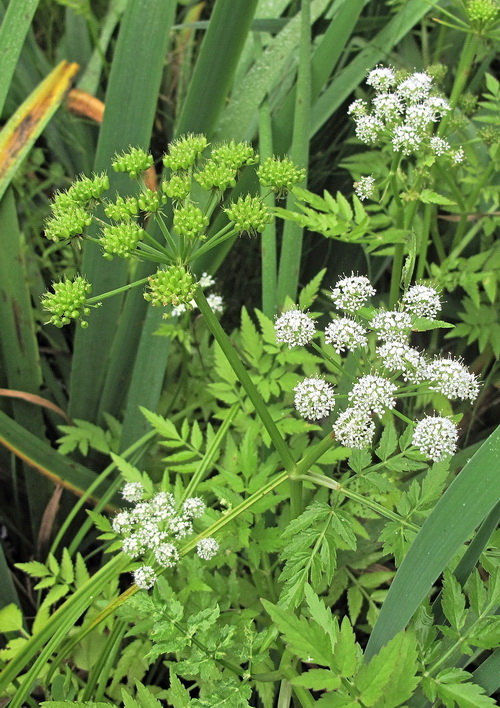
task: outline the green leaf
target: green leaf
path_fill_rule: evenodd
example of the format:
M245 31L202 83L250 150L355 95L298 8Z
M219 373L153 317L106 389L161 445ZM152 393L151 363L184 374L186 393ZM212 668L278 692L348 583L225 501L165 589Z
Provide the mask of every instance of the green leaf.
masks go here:
M466 618L465 601L465 597L461 589L460 585L451 571L445 570L444 575L442 597L441 601L443 611L451 626L459 632L464 625Z
M355 684L360 693L360 697L364 705L380 708L393 708L399 706L411 697L419 681L416 677L417 667L417 653L416 642L414 634L402 632L397 635L368 663L361 666L355 678Z
M264 599L260 599L262 603L293 653L305 661L316 663L322 666L329 666L332 659L332 654L329 641L324 632L314 625L309 623L303 618L299 618L288 611Z
M433 680L432 686L433 690L447 708L452 708L456 705L460 708L490 708L497 705L496 701L484 693L484 688L474 683L467 681L472 677L468 672L458 669L451 668L442 672Z
M387 460L397 447L398 439L397 433L392 418L391 418L389 423L384 428L378 447L375 452L379 459L383 461Z
M0 609L0 632L8 632L20 630L23 625L23 617L20 609L16 604L12 603Z
M426 204L435 204L440 205L451 206L456 205L456 202L440 194L429 189L423 189L419 196L421 201Z
M324 690L331 691L337 689L340 685L342 679L331 671L324 669L313 669L301 675L293 678L290 682L293 686L300 686L314 690Z
M475 529L490 512L500 498L500 476L498 472L498 461L500 453L500 425L480 447L441 497L420 530L396 574L369 640L365 653L369 659L388 641L406 626L439 575L449 563Z
M106 702L78 701L43 701L39 704L44 708L109 708L110 704Z
M311 616L318 626L329 636L332 650L334 649L339 633L338 619L325 605L324 603L313 590L310 585L306 583L304 588L304 592L306 600Z
M326 272L326 269L321 269L318 273L301 291L299 297L299 309L306 310L312 305L316 298L324 276Z
M340 632L336 645L332 667L339 675L346 678L350 678L354 675L357 666L362 656L362 652L356 640L352 627L347 617L343 617Z
M16 563L15 566L32 577L43 577L51 575L51 571L43 564L37 561L31 561L24 563Z
M355 586L349 588L347 593L347 597L349 616L352 625L355 625L360 613L363 603L363 596L360 590Z
M427 318L422 317L415 320L412 325L412 330L420 332L427 331L440 328L453 328L456 326L445 321L437 320L431 320Z

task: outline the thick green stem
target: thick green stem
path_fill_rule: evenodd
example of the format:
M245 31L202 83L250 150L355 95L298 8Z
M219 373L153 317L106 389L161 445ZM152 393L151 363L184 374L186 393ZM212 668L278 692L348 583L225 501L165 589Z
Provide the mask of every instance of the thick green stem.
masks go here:
M265 403L257 390L228 337L222 328L209 305L201 289L199 287L194 296L197 306L204 317L207 325L223 352L228 362L238 378L254 407L257 414L269 435L281 459L283 466L292 477L296 470L296 465L285 441L272 418Z
M301 0L301 28L299 44L299 61L291 155L296 164L307 168L309 157L309 146L311 103L311 15L310 0ZM282 305L286 296L296 300L302 249L303 230L296 222L285 221L279 268L277 291L278 306ZM295 201L295 197L290 193L287 200L287 209L293 210Z
M144 278L134 282L113 290L91 298L86 299L86 304L89 305L97 304L103 300L114 296L123 292L125 292L148 282L148 278Z

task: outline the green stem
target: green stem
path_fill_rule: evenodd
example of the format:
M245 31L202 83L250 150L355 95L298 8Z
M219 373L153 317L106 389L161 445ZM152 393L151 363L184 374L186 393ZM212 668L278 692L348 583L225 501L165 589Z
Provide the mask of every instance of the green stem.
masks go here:
M282 463L288 474L293 476L296 470L296 466L288 446L280 433L255 385L251 380L232 344L209 305L201 289L197 288L194 298L199 309L205 319L207 325L220 347L228 362L238 378L254 407L257 414L269 435L281 459Z
M161 214L157 213L155 216L155 221L164 237L166 242L170 248L173 255L177 255L178 251L178 247L173 238Z
M424 209L424 216L419 247L417 266L415 277L417 281L421 280L423 278L426 266L427 258L427 253L430 239L431 219L432 221L433 205L427 204Z
M297 80L291 155L294 162L300 166L307 167L309 159L309 142L311 115L311 15L310 0L301 0L301 25L299 43L299 60ZM293 221L285 221L278 276L277 293L278 306L282 305L287 294L292 300L296 300L302 248L303 229ZM296 198L290 193L287 199L287 210L293 210ZM306 176L303 187L307 184Z
M134 282L100 295L87 299L86 302L87 305L92 305L100 302L105 299L112 297L123 292L125 292L148 282L148 277L141 279Z
M310 481L338 492L355 501L373 510L381 516L398 523L405 527L417 532L421 528L404 519L399 515L368 498L341 485L338 482L318 473L311 472L301 476L303 480Z
M192 263L207 252L211 250L223 242L237 234L237 232L232 223L230 223L220 230L216 235L206 242L197 250L191 255L190 260Z

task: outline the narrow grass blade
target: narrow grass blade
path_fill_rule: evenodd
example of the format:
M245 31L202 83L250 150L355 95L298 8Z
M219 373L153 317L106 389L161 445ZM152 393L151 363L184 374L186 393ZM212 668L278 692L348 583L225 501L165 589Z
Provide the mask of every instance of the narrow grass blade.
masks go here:
M342 104L352 92L362 81L368 71L378 62L385 60L388 53L424 16L429 10L429 5L421 0L409 0L371 41L339 74L322 94L314 105L312 113L311 135L314 135L329 118Z
M0 584L2 588L2 592L0 595L0 608L1 608L11 603L21 606L15 587L8 564L7 563L2 545L0 543Z
M148 149L171 25L174 17L176 3L162 0L138 0L128 4L122 21L105 100L105 109L95 162L95 171L110 170L110 162L115 152L126 149L133 144ZM79 329L76 334L70 390L70 415L87 420L95 420L99 409L99 401L108 369L108 361L123 301L120 296L106 300L100 309L92 313L92 322L87 330ZM84 248L83 271L93 286L93 293L98 294L123 285L127 278L127 264L118 261L106 262L93 244ZM111 196L120 184L124 192L132 190L131 182L124 176L110 173ZM123 327L137 327L137 323L122 322Z
M232 83L237 64L250 28L257 5L257 0L248 0L244 3L236 3L232 0L217 0L213 9L209 26L204 38L190 82L185 102L176 127L176 134L179 135L189 131L202 132L212 137ZM217 138L228 137L223 133L217 132Z
M500 496L500 426L487 439L448 488L424 523L396 574L371 635L365 654L367 661L400 631L404 629L414 613L429 591L433 584L465 542L497 503Z
M62 61L24 102L14 114L0 132L0 197L2 197L14 174L57 109L65 96L78 69L78 65Z
M24 42L32 21L33 16L40 0L17 0L14 2L10 2L5 13L0 30L0 64L2 68L0 75L0 115L3 110L5 101Z
M0 411L0 443L39 474L55 483L61 485L79 497L93 483L96 477L96 473L67 457L61 455L48 444L31 433L18 423L14 421L4 413Z
M290 57L299 44L301 27L300 22L300 14L297 14L276 37L274 37L262 55L254 64L243 81L233 89L230 102L222 114L215 134L218 139L251 139L259 106L265 98L276 86L290 70ZM313 23L323 12L331 0L314 0L311 5L311 16Z
M499 690L500 686L500 649L496 649L472 674L474 682L483 687L487 695L491 695Z

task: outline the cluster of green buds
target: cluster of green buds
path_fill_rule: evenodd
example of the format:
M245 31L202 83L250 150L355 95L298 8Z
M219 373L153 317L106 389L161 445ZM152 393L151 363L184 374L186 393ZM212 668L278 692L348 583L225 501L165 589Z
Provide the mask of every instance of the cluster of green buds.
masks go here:
M42 298L42 304L44 308L52 314L48 322L59 328L67 324L72 320L80 319L80 323L82 327L89 326L87 322L81 319L82 315L88 315L90 312L87 302L87 295L91 290L91 284L79 275L72 280L67 279L58 283L53 283L53 293L45 293Z
M104 259L122 258L154 262L158 267L157 272L148 279L144 298L156 306L192 309L197 283L191 265L208 251L236 235L246 233L254 235L263 231L273 218L272 212L261 197L245 193L233 201L229 197L221 211L227 221L218 232L210 229L215 210L227 191L235 187L241 170L254 169L262 186L281 196L303 180L305 171L299 168L288 158L268 158L256 168L259 158L249 143L232 141L210 146L205 136L189 134L172 142L163 160L167 173L158 190L147 188L143 174L152 167L154 162L152 155L138 147L132 147L127 151L115 156L111 164L114 171L127 174L139 184L135 194L116 194L113 199L104 194L110 188L110 180L105 173L90 177L81 176L67 191L57 193L52 205L52 215L45 224L46 237L56 242L66 242L76 235L100 246ZM44 295L43 305L51 314L50 322L61 326L88 313L89 304L81 290L83 279L54 284L54 292ZM92 306L112 295L115 291L91 299ZM158 227L154 236L146 226L152 223ZM169 210L162 209L169 198L172 204ZM143 278L129 287L147 282ZM58 301L64 292L64 304Z
M465 7L467 16L471 26L475 30L480 33L493 27L496 23L500 15L500 8L498 4L495 0L469 0Z

